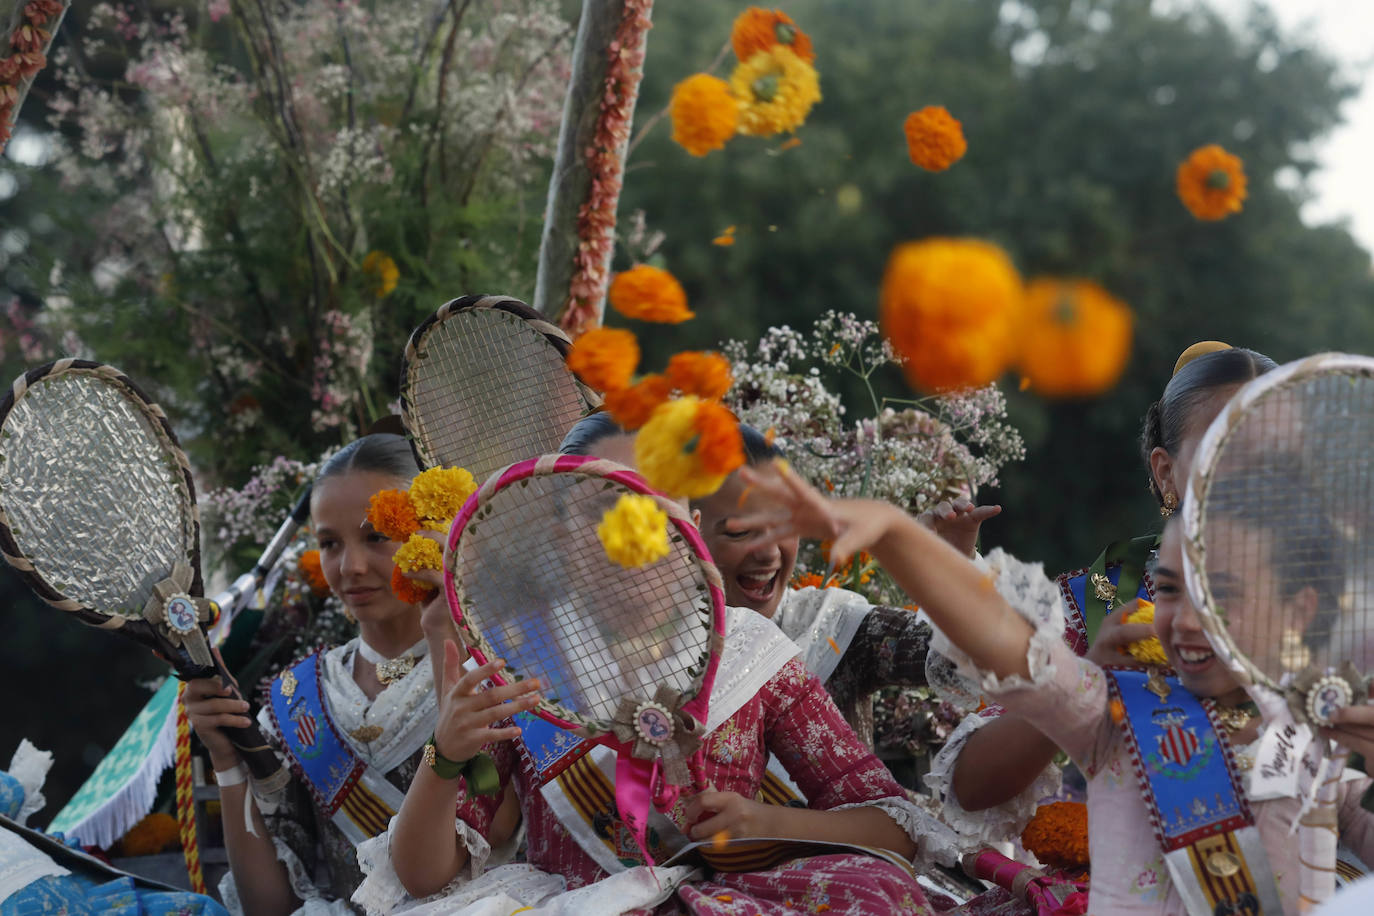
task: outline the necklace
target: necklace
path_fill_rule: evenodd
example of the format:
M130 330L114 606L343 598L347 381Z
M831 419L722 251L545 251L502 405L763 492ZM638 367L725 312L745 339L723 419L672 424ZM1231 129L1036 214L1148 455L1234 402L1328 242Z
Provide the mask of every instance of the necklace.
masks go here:
M1234 734L1247 726L1254 717L1258 716L1258 707L1252 702L1244 702L1231 707L1213 706L1218 721L1229 733Z
M412 671L420 659L424 658L428 651L428 643L424 638L400 656L389 659L372 647L360 636L358 646L358 652L366 661L374 665L378 681L386 686L403 679Z

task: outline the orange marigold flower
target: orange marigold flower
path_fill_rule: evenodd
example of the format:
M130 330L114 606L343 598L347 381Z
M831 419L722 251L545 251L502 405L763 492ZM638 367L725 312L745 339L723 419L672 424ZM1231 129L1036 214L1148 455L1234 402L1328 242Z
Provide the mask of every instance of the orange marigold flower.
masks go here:
M676 324L695 317L689 309L685 292L675 277L667 271L645 264L640 264L616 275L609 288L608 299L613 308L627 317L652 322Z
M1123 720L1125 716L1124 704L1119 699L1113 699L1109 706L1110 714L1114 724L1120 724Z
M568 366L588 385L603 392L618 390L627 387L640 358L640 349L634 334L628 330L600 327L586 332L575 341L567 359Z
M693 425L699 437L695 448L702 468L709 474L727 475L742 465L745 460L742 436L739 429L738 420L731 411L718 403L707 401L699 404Z
M653 374L626 388L607 392L605 398L604 405L620 427L627 431L636 431L645 424L658 406L668 400L673 387L663 375Z
M407 491L390 489L377 492L370 499L367 519L376 531L393 541L404 543L422 526Z
M789 16L779 10L768 10L751 6L738 16L732 27L731 44L738 59L744 61L757 52L766 50L777 44L787 45L799 57L808 63L814 62L815 55L810 37L800 30Z
M297 563L297 568L306 584L317 597L324 597L330 593L331 589L323 573L320 552L317 548L303 552Z
M1022 833L1022 845L1044 865L1057 868L1080 868L1089 865L1088 828L1087 810L1085 804L1073 802L1056 802L1039 808Z
M1178 167L1176 179L1177 193L1183 203L1196 219L1215 222L1240 211L1247 196L1247 181L1241 159L1215 143L1197 149Z
M929 171L943 171L962 158L968 147L962 131L961 122L956 119L942 106L929 106L908 115L903 125L910 157L913 163Z
M176 818L164 812L155 812L146 816L136 823L123 837L119 843L122 854L129 857L153 855L168 849L179 840L179 826Z
M675 86L670 103L670 114L673 126L672 139L692 155L699 157L724 147L727 141L736 134L739 118L739 106L726 81L706 73L698 73L680 82Z
M1045 396L1069 397L1098 395L1117 384L1131 353L1133 316L1129 308L1092 281L1037 278L1028 284L1017 340L1020 349L1019 368L1030 389Z
M393 594L404 603L411 604L417 604L427 602L436 590L428 584L408 578L399 567L393 567L390 585Z
M825 583L824 579L819 573L798 573L792 578L791 587L794 589L803 589L809 587L822 587Z
M882 284L880 311L883 332L903 360L907 379L918 388L935 391L987 385L1000 376L1012 360L1015 322L1024 297L1020 277L1005 252L995 245L977 239L933 239L899 245L889 258Z
M719 400L728 392L733 382L730 362L718 353L694 351L687 351L671 356L665 374L670 385L681 393L695 395L705 400Z

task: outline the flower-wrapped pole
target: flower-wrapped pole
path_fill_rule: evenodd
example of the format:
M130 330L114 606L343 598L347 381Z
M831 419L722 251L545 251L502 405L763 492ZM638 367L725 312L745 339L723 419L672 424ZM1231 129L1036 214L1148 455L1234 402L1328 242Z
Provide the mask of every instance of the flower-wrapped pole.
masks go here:
M16 5L8 21L0 24L5 30L0 36L0 154L7 145L21 105L37 74L47 64L47 52L70 4L70 0L29 0Z

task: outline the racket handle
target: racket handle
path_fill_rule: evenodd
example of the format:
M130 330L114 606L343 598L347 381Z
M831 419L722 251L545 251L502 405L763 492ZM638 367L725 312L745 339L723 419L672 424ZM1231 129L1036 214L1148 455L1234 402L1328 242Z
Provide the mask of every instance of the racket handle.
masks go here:
M286 786L291 773L284 767L271 746L265 739L258 726L254 723L245 728L225 727L221 730L234 746L253 778L255 791L264 795L273 794ZM233 698L246 701L234 680L225 667L219 655L215 652L215 672L232 692Z

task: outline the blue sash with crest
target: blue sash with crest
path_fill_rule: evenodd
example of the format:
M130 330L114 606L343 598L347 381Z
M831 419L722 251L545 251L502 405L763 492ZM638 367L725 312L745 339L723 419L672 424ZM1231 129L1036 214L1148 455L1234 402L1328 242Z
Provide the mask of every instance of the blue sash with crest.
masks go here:
M1190 914L1208 916L1218 913L1282 914L1277 887L1238 776L1230 745L1212 715L1211 701L1201 700L1160 669L1110 668L1104 670L1111 695L1124 713L1121 722L1141 793L1172 877Z
M293 769L306 783L321 814L335 823L354 845L384 832L404 797L400 791L355 754L330 717L321 684L322 651L300 660L272 682L269 708L271 717Z

